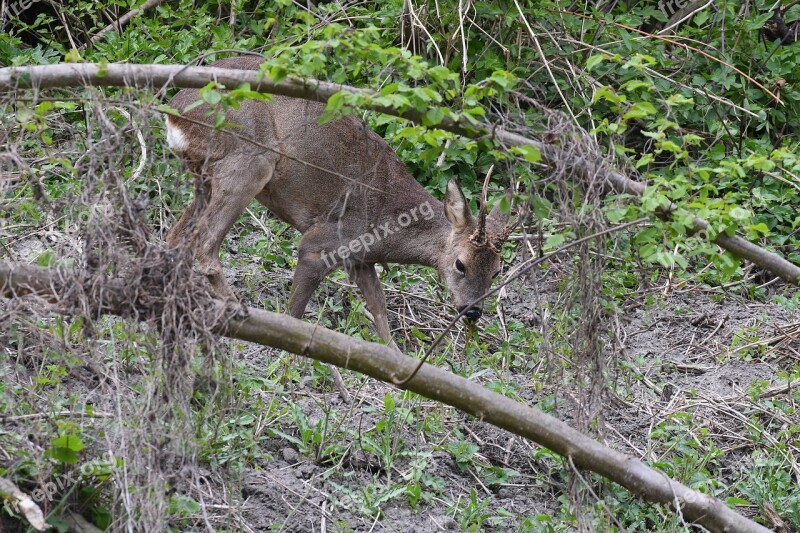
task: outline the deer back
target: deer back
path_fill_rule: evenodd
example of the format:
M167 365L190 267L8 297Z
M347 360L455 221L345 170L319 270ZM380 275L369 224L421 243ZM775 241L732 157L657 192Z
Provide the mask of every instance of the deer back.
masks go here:
M347 226L345 234L366 230L370 223L398 215L416 202L434 200L414 178L387 143L357 118L347 117L320 125L319 120L325 108L321 103L274 95L271 101L243 101L239 108L226 110L226 122L235 126L220 130L209 127L213 122L212 110L205 104L183 113L181 118L169 116L167 121L181 133L168 139L172 147L186 159L193 171L198 172L229 160L244 161L266 154L275 160L274 174L264 190L257 198L279 217L303 233L322 217L340 216L343 206L349 215L341 221ZM215 62L213 66L225 68L258 69L262 59L256 57L234 57ZM182 90L169 103L180 112L199 99L199 90Z

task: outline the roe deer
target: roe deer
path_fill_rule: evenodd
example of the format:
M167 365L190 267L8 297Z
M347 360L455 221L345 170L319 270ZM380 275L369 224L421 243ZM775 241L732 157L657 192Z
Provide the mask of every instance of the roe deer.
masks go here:
M226 122L237 126L219 131L208 126L209 106L189 107L199 99L199 90L180 90L168 105L182 112L181 117L167 116L167 139L170 147L186 161L192 174L203 181L207 199L198 194L168 234L167 243L174 246L186 239L217 297L236 298L223 276L219 255L221 243L235 221L254 198L302 233L289 307L292 317L301 318L313 293L327 274L342 266L361 291L380 337L392 345L385 298L375 267L376 263L419 264L437 268L451 293L456 308L474 322L482 315L482 302L475 303L488 289L501 267L500 249L512 227L496 208L487 218L483 202L480 217L474 217L456 180L449 181L444 202L434 199L416 180L386 142L357 118L347 117L319 125L325 104L275 95L270 102L244 101L239 108L226 110ZM262 59L257 57L235 57L214 62L215 67L258 70Z

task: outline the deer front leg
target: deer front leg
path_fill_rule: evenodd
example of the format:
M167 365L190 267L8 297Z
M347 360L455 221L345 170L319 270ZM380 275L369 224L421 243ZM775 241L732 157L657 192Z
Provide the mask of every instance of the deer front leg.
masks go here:
M390 346L396 349L399 349L392 338L388 320L385 294L376 271L374 264L357 264L350 267L349 272L350 279L356 283L362 293L368 309L373 316L376 329L379 336Z
M190 204L181 215L178 221L168 232L165 239L168 246L174 248L178 246L184 238L188 238L189 230L201 202L199 198L194 198Z
M315 242L319 229L312 227L305 233L300 245L298 256L298 263L294 273L289 307L291 317L302 319L308 303L314 292L326 275L332 271L336 266L327 264L322 257L322 250ZM346 403L351 403L351 398L337 367L329 365L332 378L339 392L340 398Z
M301 320L304 314L308 303L314 292L319 285L332 268L327 266L322 259L320 251L314 251L306 250L304 245L305 237L301 242L298 261L293 277L292 288L289 305L290 315Z

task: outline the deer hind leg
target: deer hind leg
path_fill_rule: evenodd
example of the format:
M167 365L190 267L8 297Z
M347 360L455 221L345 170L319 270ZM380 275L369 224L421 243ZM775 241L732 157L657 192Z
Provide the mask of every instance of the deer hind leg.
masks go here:
M374 264L357 264L352 266L347 270L351 281L355 282L362 294L368 309L373 316L376 329L379 336L391 347L398 349L392 338L388 320L385 294L376 271Z
M196 221L196 217L198 213L203 211L203 206L207 205L207 198L202 195L207 195L210 184L206 184L205 191L200 191L196 190L195 195L190 204L183 212L178 221L169 231L166 236L166 242L170 247L174 248L181 244L183 240L191 238L193 225ZM201 184L197 187L204 187L201 181L202 177L199 173L192 172L196 183Z
M224 277L219 255L220 249L225 236L252 199L266 186L273 174L276 159L263 155L243 154L235 153L227 156L209 166L207 170L211 185L211 190L207 205L201 206L202 199L196 199L186 211L192 210L186 223L183 215L175 228L168 236L168 242L179 242L181 233L185 233L188 220L193 214L194 228L190 245L201 272L206 275L216 296L225 299L236 299L234 292Z

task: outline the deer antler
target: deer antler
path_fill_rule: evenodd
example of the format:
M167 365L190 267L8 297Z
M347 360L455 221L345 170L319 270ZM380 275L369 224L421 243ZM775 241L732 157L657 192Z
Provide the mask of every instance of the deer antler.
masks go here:
M479 213L479 222L477 228L469 240L476 246L483 247L489 244L486 234L486 217L488 189L488 185L494 168L493 164L488 171L483 184Z
M528 213L528 205L527 203L518 207L518 214L514 221L505 225L503 229L492 237L489 244L496 252L500 253L503 245L513 231L521 222Z
M517 216L513 223L506 224L504 228L499 232L491 239L490 245L496 252L500 253L503 245L513 231L520 224L522 217L521 215Z

